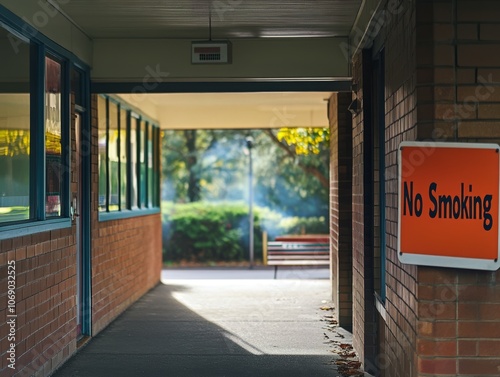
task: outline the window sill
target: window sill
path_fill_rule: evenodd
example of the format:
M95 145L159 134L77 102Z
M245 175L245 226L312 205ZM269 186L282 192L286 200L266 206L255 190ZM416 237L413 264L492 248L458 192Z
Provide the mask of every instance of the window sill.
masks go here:
M154 207L156 208L140 209L129 210L110 212L99 212L99 221L102 222L114 220L124 219L142 216L150 215L154 214L158 214L161 212L159 207Z
M68 228L72 226L71 220L68 218L62 218L60 219L56 219L40 221L29 222L20 224L1 226L0 229L0 240L2 240L19 237L25 236L37 233L61 229Z

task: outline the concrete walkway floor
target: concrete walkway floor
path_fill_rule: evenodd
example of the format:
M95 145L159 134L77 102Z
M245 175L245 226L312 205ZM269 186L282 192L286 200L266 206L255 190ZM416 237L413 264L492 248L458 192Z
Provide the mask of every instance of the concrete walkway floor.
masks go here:
M308 377L338 376L334 362L336 358L326 341L326 323L322 319L326 313L320 309L330 297L329 279L306 278L316 274L301 273L302 278L254 279L248 271L235 272L179 271L164 270L163 282L148 293L93 339L58 371L53 375L57 377L140 377L224 377L265 376Z

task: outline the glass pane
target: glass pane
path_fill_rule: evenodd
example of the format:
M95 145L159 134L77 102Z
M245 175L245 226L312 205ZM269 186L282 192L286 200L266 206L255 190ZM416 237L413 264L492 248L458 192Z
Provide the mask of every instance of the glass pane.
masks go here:
M147 176L148 182L148 207L153 207L154 189L153 176L154 172L153 163L153 135L154 127L148 127L147 140L147 156L148 154L147 162L147 166L148 172Z
M127 111L121 108L120 115L120 165L121 163L120 176L121 188L120 192L121 204L121 209L127 209L127 156L128 152L127 147L128 147L127 138Z
M140 121L140 134L139 138L140 142L139 156L140 170L140 191L139 189L140 197L140 207L143 208L146 206L146 164L145 155L146 141L145 137L146 125L145 121Z
M161 204L158 202L160 183L159 185L160 179L160 171L159 160L160 162L159 156L160 130L155 127L153 137L153 183L153 206L157 207Z
M107 146L107 118L106 99L100 96L98 98L98 167L99 175L98 179L99 189L98 205L99 211L106 211L107 209L107 152L106 154Z
M130 152L131 160L131 207L138 207L138 190L137 183L138 185L137 172L137 145L138 147L137 141L138 133L137 129L138 121L137 119L132 117L131 120L130 143L131 153Z
M119 145L118 110L118 106L116 103L109 101L109 117L108 146L109 168L109 180L110 184L109 201L109 211L115 211L119 210L119 205L120 201L119 196L119 190L120 186L119 179Z
M62 133L61 112L61 64L46 56L45 61L46 65L45 86L45 140L46 146L45 150L46 158L46 217L61 216L62 172L63 174L62 157L62 146L61 137Z
M0 82L0 223L24 220L30 219L30 118L29 71L30 49L29 44L16 39L16 45L11 44L14 37L5 30L0 28L0 53L1 59Z

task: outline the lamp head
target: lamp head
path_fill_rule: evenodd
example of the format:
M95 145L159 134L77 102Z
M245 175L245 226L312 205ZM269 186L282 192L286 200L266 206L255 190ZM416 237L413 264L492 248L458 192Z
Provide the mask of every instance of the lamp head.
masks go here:
M245 140L246 140L246 145L248 149L252 149L254 141L253 137L251 136L247 136Z

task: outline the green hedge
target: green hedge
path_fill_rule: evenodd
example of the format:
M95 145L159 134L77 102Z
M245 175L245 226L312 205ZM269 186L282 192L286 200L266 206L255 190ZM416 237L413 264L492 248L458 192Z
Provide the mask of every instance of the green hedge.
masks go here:
M165 201L162 205L163 219L163 232L164 260L169 261L189 260L202 262L213 261L237 261L249 259L248 250L249 227L248 218L248 205L241 202L234 202L212 203L199 202L183 204L175 204ZM270 239L281 234L328 233L328 225L324 218L301 218L297 217L287 218L266 208L255 207L254 214L254 254L255 260L262 259L262 231L267 230Z

